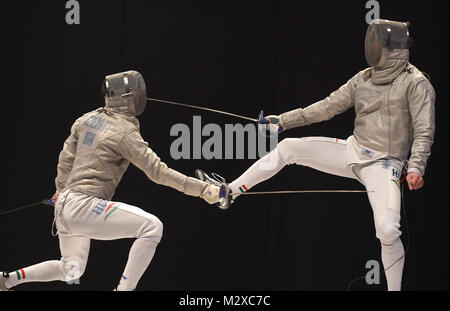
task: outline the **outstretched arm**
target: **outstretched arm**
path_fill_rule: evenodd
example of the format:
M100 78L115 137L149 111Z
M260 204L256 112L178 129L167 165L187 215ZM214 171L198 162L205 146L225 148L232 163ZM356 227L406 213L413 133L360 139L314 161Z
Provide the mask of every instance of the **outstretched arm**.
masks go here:
M279 116L281 125L283 129L288 129L320 122L333 118L334 116L344 112L354 105L354 92L359 74L357 74L337 90L324 99L304 108L300 108L284 113Z
M204 199L210 204L218 202L218 187L214 187L206 183L195 178L189 177L168 167L148 146L148 143L144 141L138 131L132 131L124 136L120 144L119 149L123 157L130 161L130 162L143 171L144 171L148 178L156 183L173 188L187 195L200 197Z

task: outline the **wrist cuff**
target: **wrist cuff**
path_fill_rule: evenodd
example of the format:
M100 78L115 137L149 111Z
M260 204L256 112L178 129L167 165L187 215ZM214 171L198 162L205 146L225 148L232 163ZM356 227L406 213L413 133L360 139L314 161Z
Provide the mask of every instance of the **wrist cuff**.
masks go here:
M416 173L420 175L421 176L423 176L422 172L417 168L411 167L412 168L408 168L407 173Z
M296 127L307 125L307 124L304 119L303 114L302 108L299 108L282 114L279 116L281 125L282 126L284 130Z

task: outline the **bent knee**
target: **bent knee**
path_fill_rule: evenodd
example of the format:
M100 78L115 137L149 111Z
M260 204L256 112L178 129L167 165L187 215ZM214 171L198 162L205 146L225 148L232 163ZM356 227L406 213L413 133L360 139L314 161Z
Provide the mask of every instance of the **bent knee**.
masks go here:
M387 245L387 246L391 245L397 241L401 235L401 232L398 225L394 223L386 223L379 225L376 229L377 233L377 237L383 245Z
M145 223L144 227L142 231L142 232L138 238L143 238L158 242L161 240L163 233L163 224L160 219L155 216L152 215Z
M292 164L294 156L296 158L300 156L303 150L302 146L306 146L306 139L304 138L286 138L279 142L277 146L278 151L279 159L283 164Z
M86 262L79 260L75 258L66 258L62 257L60 261L60 267L62 271L64 276L63 275L62 281L71 282L77 280L84 274L86 266Z

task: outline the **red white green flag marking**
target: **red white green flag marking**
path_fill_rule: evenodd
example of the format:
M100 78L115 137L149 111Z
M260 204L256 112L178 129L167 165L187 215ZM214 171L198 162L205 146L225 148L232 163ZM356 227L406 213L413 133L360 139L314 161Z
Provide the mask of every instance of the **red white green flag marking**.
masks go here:
M14 271L16 272L17 278L18 280L25 279L26 275L25 277L25 273L23 269L18 270Z
M243 185L239 187L239 189L242 193L248 191L248 188L244 185Z
M117 209L120 204L116 202L113 202L109 204L105 210L105 214L104 221L106 221L113 212Z

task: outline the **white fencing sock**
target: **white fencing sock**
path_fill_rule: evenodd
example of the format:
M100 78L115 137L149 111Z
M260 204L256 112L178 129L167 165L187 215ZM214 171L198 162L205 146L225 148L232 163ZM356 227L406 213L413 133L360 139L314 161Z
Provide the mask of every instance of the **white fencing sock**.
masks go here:
M388 245L382 244L382 254L382 258L383 264L385 271L387 282L388 287L388 291L401 291L402 276L405 258L404 257L405 254L403 244L399 238L394 244Z
M65 280L65 276L63 270L62 270L60 261L56 260L51 260L53 261L48 261L17 270L9 273L9 277L6 281L5 285L7 288L11 288L19 284L29 282L46 282L60 280Z
M144 239L137 239L133 244L130 250L128 260L124 271L116 291L131 291L135 289L140 279L150 263L155 253L158 242L150 240Z

